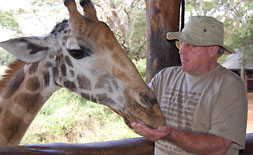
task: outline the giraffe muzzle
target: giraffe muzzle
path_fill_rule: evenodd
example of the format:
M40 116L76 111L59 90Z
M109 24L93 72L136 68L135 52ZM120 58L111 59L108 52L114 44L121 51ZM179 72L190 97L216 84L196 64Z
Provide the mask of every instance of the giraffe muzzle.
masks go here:
M130 125L134 122L142 123L152 128L157 128L157 127L165 125L165 119L161 111L157 101L155 97L151 98L150 95L140 93L139 97L139 101L133 102L128 103L125 110L124 111L123 117L125 121L126 124L130 127L132 126Z

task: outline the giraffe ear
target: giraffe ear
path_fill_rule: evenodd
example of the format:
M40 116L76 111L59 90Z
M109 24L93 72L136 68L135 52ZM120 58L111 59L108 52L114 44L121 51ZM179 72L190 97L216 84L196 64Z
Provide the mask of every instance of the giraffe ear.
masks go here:
M44 38L34 37L20 37L22 38L17 38L8 40L3 42L0 42L0 46L8 52L12 54L22 61L30 63L36 62L42 60L47 54L49 49L50 48L44 45L47 45L43 42L45 42Z

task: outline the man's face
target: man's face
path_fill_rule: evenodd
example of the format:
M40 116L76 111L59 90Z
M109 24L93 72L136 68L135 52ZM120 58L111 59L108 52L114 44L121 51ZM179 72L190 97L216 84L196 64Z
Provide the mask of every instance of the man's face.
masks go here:
M214 53L213 55L214 46L196 46L188 44L184 42L183 41L179 51L179 52L182 65L182 69L189 74L194 75L199 75L205 73L209 71L214 68L213 67L214 63L217 64L217 56L215 60L214 57ZM216 49L216 53L217 55L217 51Z

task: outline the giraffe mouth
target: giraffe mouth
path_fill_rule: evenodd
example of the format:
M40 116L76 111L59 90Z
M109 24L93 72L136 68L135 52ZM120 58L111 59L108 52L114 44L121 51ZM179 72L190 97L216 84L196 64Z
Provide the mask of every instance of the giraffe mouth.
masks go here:
M124 115L123 117L124 121L127 125L128 127L132 128L132 123L135 122L143 124L150 128L155 129L154 127L137 118L131 113L127 114L129 115Z

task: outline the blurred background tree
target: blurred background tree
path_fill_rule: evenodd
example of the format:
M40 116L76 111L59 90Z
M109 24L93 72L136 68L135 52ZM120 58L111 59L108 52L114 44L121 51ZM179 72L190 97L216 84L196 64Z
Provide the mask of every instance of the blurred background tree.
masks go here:
M0 10L0 27L4 30L9 31L7 30L12 31L17 34L21 34L22 33L19 27L19 26L18 22L14 16L14 14L13 10L8 11L4 11ZM6 65L15 59L14 56L11 55L6 52L2 49L0 49L0 65Z
M191 0L187 0L186 5L186 12L192 15L203 15L212 16L218 19L224 23L225 31L225 44L235 49L246 46L249 46L253 44L253 1L251 0L197 0L199 1ZM252 50L246 50L245 53L247 57L252 57L253 53ZM227 55L225 55L220 59L220 63L224 61ZM253 62L253 58L249 61Z

